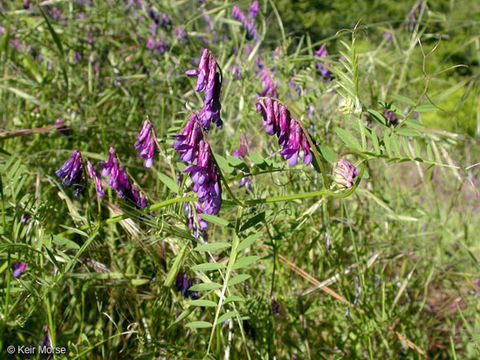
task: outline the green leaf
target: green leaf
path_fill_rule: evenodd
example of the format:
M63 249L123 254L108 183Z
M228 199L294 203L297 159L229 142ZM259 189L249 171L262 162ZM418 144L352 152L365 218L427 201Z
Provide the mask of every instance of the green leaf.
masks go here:
M235 157L228 155L226 158L230 165L237 169L238 169L247 173L251 172L250 171L249 167L241 160Z
M405 121L405 125L412 128L420 130L422 130L424 129L424 125L418 121L410 119Z
M427 157L429 162L433 162L435 161L434 158L431 146L430 144L427 144Z
M236 248L237 253L251 246L258 238L262 237L263 234L259 232L249 236L238 245L237 250Z
M197 246L194 250L200 252L214 251L221 250L231 247L231 244L227 243L209 243L211 244L206 244Z
M400 148L397 139L398 138L394 135L396 134L392 134L390 139L391 141L394 152L398 156L399 156L400 158L401 154Z
M393 95L392 98L393 99L398 101L402 103L404 103L408 105L414 106L416 105L415 101L411 99L401 95Z
M233 286L237 284L241 283L245 281L251 277L251 275L246 274L242 274L240 275L239 275L230 279L227 286Z
M204 321L193 321L195 322L190 322L185 325L185 326L193 329L206 328L211 328L213 325L211 323Z
M216 290L222 288L222 285L217 283L212 282L210 283L203 283L194 285L188 289L191 291L205 291Z
M217 319L217 324L223 323L224 322L234 317L238 314L236 311L232 311L224 314Z
M345 144L349 147L354 150L361 151L361 147L359 143L355 137L345 130L340 128L336 128L335 131L337 134Z
M192 306L207 307L216 307L217 304L215 302L208 300L199 299L197 300L192 300L187 303Z
M192 270L197 271L212 271L226 268L226 266L225 264L213 263L204 263L200 264L192 266Z
M367 110L370 115L384 126L388 126L387 123L387 119L379 112L375 110L371 109Z
M403 149L407 157L412 158L414 158L414 156L412 155L406 139L405 137L400 137Z
M234 264L233 269L236 270L247 267L258 261L259 257L260 256L246 256L248 257L243 257L241 258Z
M71 240L67 239L57 235L52 235L52 239L51 239L53 244L63 247L67 249L79 249L80 247L79 245Z
M240 296L232 295L225 299L225 301L223 303L224 305L231 302L243 302L246 300Z
M33 103L37 105L41 105L40 101L36 98L33 96L28 94L23 91L12 87L0 86L0 89L4 89L9 91L24 99Z
M415 108L415 111L419 113L423 113L437 111L438 109L436 106L428 104L429 105L422 105Z
M157 175L160 181L165 185L174 193L178 194L179 190L177 183L172 179L166 175L160 172L157 172Z
M420 157L421 159L422 155L419 143L418 142L416 139L413 139L413 147L415 152L415 156L416 158Z
M370 132L370 136L372 140L372 144L374 148L376 154L381 154L380 148L379 145L379 141L377 137L377 136L373 130Z
M331 148L326 145L319 145L318 147L320 151L321 154L326 161L332 164L337 160L337 155Z
M385 132L383 138L383 142L385 147L386 153L387 151L388 156L391 156L391 145L389 136L387 132Z
M266 213L264 212L262 212L250 218L241 226L240 231L241 232L242 232L252 227L265 220L265 217Z
M179 270L180 270L180 266L186 253L187 247L187 245L184 245L175 259L175 260L167 275L164 285L168 287L172 284L176 277Z
M250 159L257 165L261 165L265 164L265 160L261 155L256 152L250 152L249 155Z
M229 165L228 161L222 156L217 154L215 154L215 159L220 168L224 173L229 174L234 174L235 172L234 168L233 167Z
M228 226L231 224L229 222L221 218L214 215L203 214L199 214L200 218L201 218L208 222L224 227Z

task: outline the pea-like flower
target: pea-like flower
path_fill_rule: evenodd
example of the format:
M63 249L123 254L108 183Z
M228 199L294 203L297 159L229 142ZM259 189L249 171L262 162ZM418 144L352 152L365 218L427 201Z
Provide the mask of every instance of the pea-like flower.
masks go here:
M144 209L147 205L146 197L140 194L134 185L129 182L128 176L123 166L118 164L115 154L115 148L109 148L109 158L108 162L100 162L100 167L103 169L101 175L104 177L109 177L107 184L113 189L115 190L119 198L124 198L135 204L139 208Z
M144 159L145 159L144 164L145 167L148 168L152 167L153 163L153 158L155 154L155 144L153 126L147 118L144 123L140 133L137 138L137 142L134 145L136 150L140 152L139 156Z
M201 212L210 215L218 215L222 203L221 192L221 188L215 165L210 156L210 149L209 144L200 139L198 155L198 164L189 166L184 169L184 173L190 173L190 176L194 184L193 191L197 193L199 198L199 202L201 206Z
M102 200L104 196L104 192L100 176L96 170L90 162L91 161L87 161L87 172L89 176L90 179L95 183L97 196Z
M300 124L295 119L291 118L290 113L286 107L275 100L268 98L256 101L257 112L261 114L263 119L262 124L269 136L277 135L279 145L283 148L280 152L284 159L289 160L289 165L294 167L297 163L300 147L304 155L304 163L309 165L312 161L312 156L309 144Z
M251 5L248 11L249 15L249 17L253 19L253 18L257 16L258 13L261 9L258 1L254 1Z
M275 84L272 76L270 72L266 66L262 65L261 64L262 68L257 75L261 78L264 85L264 88L260 94L259 92L259 97L263 97L267 96L274 97L274 98L278 97Z
M204 49L197 69L187 70L186 75L190 77L197 76L197 83L194 91L200 92L204 91L204 103L203 107L197 116L203 128L207 131L210 129L210 125L212 120L220 130L222 127L222 121L220 117L221 103L220 104L221 78L220 74L217 70L217 63L215 59L208 49Z
M74 185L75 189L75 196L78 197L83 189L84 187L85 179L83 175L83 162L80 151L74 150L70 157L56 173L57 177L62 181L62 185L69 187Z
M247 17L238 6L235 5L232 10L232 15L231 13L232 18L238 21L243 25L247 32L247 39L251 40L252 38L256 43L259 39L259 37L253 19L248 19Z
M317 63L316 66L317 68L320 72L327 82L331 80L331 74L329 70L326 68L330 67L330 64L326 62L322 62L324 63ZM328 57L328 54L325 43L314 53L314 57L319 58L323 58Z
M359 175L359 170L347 161L342 159L335 163L334 168L334 180L335 184L342 188L347 189L353 187L354 181Z
M201 133L199 127L198 122L198 118L196 114L192 112L190 115L189 120L181 134L176 135L172 136L178 139L174 141L173 146L176 151L180 154L180 160L187 163L191 163L196 161L197 155L198 145Z
M189 279L188 275L181 272L180 271L177 275L175 283L176 290L180 292L185 300L189 298L189 297L193 300L199 299L200 298L200 294L198 292L194 292L189 290L192 285L192 281Z
M14 278L18 278L26 271L27 265L26 263L15 263L17 264L12 264L12 275Z

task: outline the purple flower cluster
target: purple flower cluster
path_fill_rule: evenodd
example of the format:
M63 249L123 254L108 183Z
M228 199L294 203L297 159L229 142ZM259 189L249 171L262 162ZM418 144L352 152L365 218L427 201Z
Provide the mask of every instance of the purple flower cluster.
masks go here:
M180 154L180 160L187 163L191 163L197 160L197 153L199 141L201 136L201 132L198 123L198 118L195 113L191 113L188 121L182 133L174 136L177 140L174 141L173 146L176 151Z
M261 78L264 85L264 89L262 91L258 96L263 97L267 96L276 98L278 96L272 75L266 66L263 66L258 75Z
M211 215L216 215L219 213L222 201L221 194L221 188L220 183L215 166L211 158L210 149L209 144L200 139L198 154L198 161L197 165L191 165L184 169L184 173L190 173L190 176L194 184L193 189L198 195L201 208L199 212Z
M26 263L15 263L17 264L12 264L12 275L14 278L18 278L26 271L27 265Z
M81 193L84 187L85 179L83 175L83 163L80 151L74 150L70 157L56 173L57 177L62 181L62 185L69 187L74 185L75 189L75 196L78 197Z
M176 286L177 291L181 292L182 295L185 300L189 298L193 299L194 300L201 298L200 293L191 291L189 289L192 285L192 281L188 278L187 274L185 274L181 272L180 271L177 275L175 283L175 288Z
M198 115L198 117L203 127L207 132L210 128L212 120L220 130L222 127L222 121L220 117L221 104L220 103L221 79L220 74L217 70L217 63L215 59L208 49L204 49L197 69L187 70L186 75L190 77L197 76L197 83L195 89L198 92L204 92L204 104Z
M258 1L254 1L250 7L248 11L249 15L249 17L253 19L253 18L257 16L259 11L261 10Z
M275 134L278 138L278 143L283 149L279 152L286 160L289 159L289 165L294 167L297 163L300 148L302 148L304 156L304 163L309 165L312 161L312 155L310 150L310 146L304 133L299 123L295 119L291 118L290 113L286 107L277 101L270 98L261 99L256 101L257 112L261 114L263 119L262 123L268 135L272 136Z
M398 125L398 120L393 112L389 110L385 109L384 112L384 114L386 118L391 124L394 128L395 127Z
M114 148L109 148L109 157L108 162L100 162L100 166L102 169L101 175L104 177L109 177L107 184L116 191L117 195L121 198L125 198L134 203L138 207L142 209L146 207L147 204L145 196L139 193L134 184L130 184L128 177L122 165L118 165Z
M353 187L354 180L359 176L359 170L347 161L342 159L335 163L334 168L334 182L340 187L346 189Z
M147 118L144 123L140 133L137 138L137 142L134 145L136 150L140 152L139 156L144 159L145 159L144 164L145 167L148 168L152 167L153 163L153 159L155 154L155 136L152 124Z
M331 74L329 70L326 68L331 67L329 63L324 62L322 63L317 63L316 66L317 68L320 72L327 82L331 80ZM328 57L328 54L325 43L314 53L314 57L319 58L324 58Z
M232 10L232 15L231 13L232 18L238 21L243 25L247 32L247 37L249 40L253 39L256 43L259 39L259 37L253 19L248 19L247 17L238 6L235 5Z

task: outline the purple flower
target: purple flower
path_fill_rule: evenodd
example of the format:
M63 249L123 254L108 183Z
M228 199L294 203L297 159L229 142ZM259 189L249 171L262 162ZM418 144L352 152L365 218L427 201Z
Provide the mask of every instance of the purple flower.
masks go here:
M207 74L209 71L209 57L210 55L208 49L204 49L197 69L188 70L185 74L190 77L198 76L195 91L201 92L205 89L207 82Z
M200 131L198 123L198 118L195 113L192 112L190 115L189 120L181 134L175 135L173 136L178 139L172 144L174 148L180 155L180 160L187 163L191 163L196 161L197 152L198 148L198 144L200 137Z
M82 60L83 56L81 52L76 51L75 53L74 51L74 59L73 59L75 64L77 64Z
M394 128L395 127L398 125L398 120L393 112L389 110L385 109L384 112L384 114L386 118L391 124Z
M229 69L231 70L229 70L233 77L233 80L241 80L241 73L240 68L236 65L233 66Z
M169 30L172 26L173 25L173 21L171 17L168 15L164 13L163 13L161 18L159 21L159 26L165 29L165 30Z
M21 223L24 225L26 225L30 217L30 215L26 213L22 216L21 221Z
M114 148L109 148L109 159L107 163L101 161L99 166L103 169L101 175L104 177L109 177L107 184L116 191L118 197L123 199L124 198L135 204L139 208L143 209L147 206L146 197L140 194L134 185L130 184L128 177L122 165L118 165Z
M254 1L250 7L248 11L249 15L249 17L253 19L253 18L257 16L258 12L261 10L258 1Z
M280 152L284 159L289 160L289 165L292 166L296 165L300 149L302 149L304 156L304 163L309 165L312 161L312 155L310 150L310 146L304 133L300 125L295 119L291 118L289 111L285 106L270 98L256 101L257 111L263 116L262 124L269 136L277 135L279 145L283 148Z
M263 67L257 75L261 78L264 85L264 88L260 94L259 92L259 97L263 97L267 96L276 98L278 96L274 82L272 76L267 67Z
M51 348L52 346L51 338L49 334L49 330L47 324L44 328L44 335L41 342L41 347L42 349L47 348Z
M97 197L98 196L102 200L104 196L104 192L102 184L101 179L98 173L89 161L87 161L87 172L90 178L94 183L95 181Z
M59 179L62 180L62 185L69 187L73 184L75 187L75 196L78 197L83 187L85 180L83 176L83 162L80 151L74 150L70 157L59 170L56 171L56 174Z
M232 15L231 13L232 18L238 21L243 25L247 32L247 39L253 39L256 43L259 39L258 35L253 19L249 20L239 7L235 5L232 10Z
M189 298L189 297L193 300L199 299L201 295L197 292L193 292L188 289L192 286L192 281L188 278L187 274L185 274L181 272L180 271L177 275L175 283L175 288L176 286L177 291L181 292L182 295L185 300Z
M239 149L233 151L233 156L239 159L243 158L247 153L247 143L246 136L243 132L240 137L240 145Z
M220 130L223 124L220 115L221 106L220 99L221 85L220 74L217 70L217 62L211 53L206 49L204 49L197 69L187 70L186 75L190 77L194 76L198 76L195 91L200 92L204 91L204 105L198 115L198 118L203 128L207 131L210 129L210 125L212 120Z
M147 38L146 45L146 49L147 47L150 51L151 50L155 49L155 41L152 36L148 36Z
M63 136L68 136L72 135L72 130L66 127L65 124L65 123L62 118L58 118L55 122L56 125L60 125L57 129L58 133Z
M26 263L15 263L17 264L12 264L12 275L14 278L18 278L26 271L27 265Z
M340 187L346 189L353 187L354 180L359 176L359 170L347 161L343 159L341 159L334 164L334 182Z
M144 165L146 168L150 168L153 164L153 158L155 154L155 144L153 127L150 121L147 118L144 123L140 133L138 136L137 141L134 145L136 150L140 152L139 156L145 160Z
M182 43L188 42L188 38L187 34L184 29L180 28L182 27L177 27L174 31L174 35L177 39L180 42L184 42Z
M204 220L197 215L203 213L203 209L198 202L194 202L193 205L190 203L183 203L184 212L187 218L187 223L189 228L193 233L197 239L201 234L205 239L206 233L208 229L208 225L205 220ZM196 217L193 209L194 205L196 212ZM197 222L200 228L200 230L197 226ZM201 229L201 233L200 232Z
M322 62L324 63L317 63L316 66L317 68L321 73L327 82L331 80L331 74L329 70L326 68L330 67L330 64L326 62ZM314 57L319 58L324 58L328 57L328 53L326 49L326 45L324 44L314 53Z
M280 316L280 305L276 301L273 295L271 298L271 301L272 311L275 316Z
M210 156L210 149L209 144L200 139L198 154L198 161L197 165L191 165L184 169L183 173L190 173L190 176L194 184L193 191L197 193L201 207L201 213L212 215L218 215L222 203L221 192L221 187L215 166Z
M475 285L476 289L477 290L472 290L469 292L473 295L478 296L476 297L480 298L480 282L478 280L474 280L471 282Z

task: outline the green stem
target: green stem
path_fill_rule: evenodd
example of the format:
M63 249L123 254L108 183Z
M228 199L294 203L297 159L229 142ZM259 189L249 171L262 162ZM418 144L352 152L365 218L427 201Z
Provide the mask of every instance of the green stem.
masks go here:
M344 193L336 193L326 189L319 191L276 197L249 200L242 202L238 201L234 201L238 206L242 207L252 206L258 204L272 203L288 201L307 198L330 196L338 198L347 198L356 190L361 180L365 167L365 163L362 163L360 173L354 186ZM142 213L147 213L151 211L159 210L159 209L176 203L191 202L199 201L197 197L192 197L190 198L177 198L169 199L159 203L150 206L142 210ZM132 214L124 214L110 218L100 223L99 225L104 225L113 224L132 217ZM58 234L58 236L64 236L75 232L71 230L66 231ZM78 229L83 230L88 229L90 225L83 225Z
M167 206L177 203L190 202L194 202L199 200L196 196L191 198L177 198L169 199L159 203L151 205L142 210L142 213L148 213L151 211L155 211ZM100 225L107 225L116 223L126 219L131 218L131 214L125 214L117 216L108 219L100 223ZM62 236L74 233L72 230L68 230L57 235ZM80 227L79 230L85 230L89 228L88 224Z

